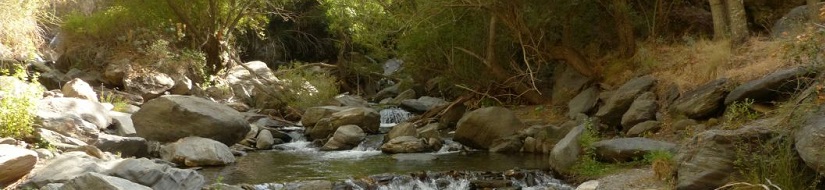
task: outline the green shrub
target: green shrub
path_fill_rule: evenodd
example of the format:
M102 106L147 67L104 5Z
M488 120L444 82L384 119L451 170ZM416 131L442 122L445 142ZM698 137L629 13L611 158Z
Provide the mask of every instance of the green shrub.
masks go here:
M333 76L327 73L314 71L305 68L301 68L301 63L293 63L292 65L280 67L278 70L278 76L283 82L283 86L286 91L284 95L286 105L292 108L303 110L307 108L321 105L333 99L338 94L337 79Z
M33 131L32 124L34 121L34 117L33 113L36 108L36 101L41 98L42 87L36 82L30 83L22 82L29 78L20 68L13 77L7 76L9 71L0 71L0 137L9 137L17 139L23 139L30 136Z
M109 92L105 91L101 91L99 98L100 102L105 103L110 103L114 106L113 111L123 112L127 111L129 109L129 105L128 103L123 97L115 95L115 93L110 91Z
M723 124L723 129L737 129L749 121L759 118L760 114L750 108L753 106L754 100L752 99L746 99L743 101L739 101L735 102L727 107L724 115L725 121Z
M585 122L586 129L580 137L579 142L583 150L583 154L578 162L574 165L572 170L575 175L584 178L592 178L605 175L606 174L616 170L618 168L617 165L605 163L598 161L595 157L595 149L592 145L599 140L598 133L590 120Z

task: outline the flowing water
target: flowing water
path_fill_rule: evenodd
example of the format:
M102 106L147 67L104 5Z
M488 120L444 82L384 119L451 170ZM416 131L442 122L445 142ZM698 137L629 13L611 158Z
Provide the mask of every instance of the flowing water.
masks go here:
M389 108L383 109L378 113L381 115L381 127L384 128L390 128L395 125L402 122L407 121L411 116L412 118L412 113L409 112L400 108L394 107L393 108Z
M371 135L355 149L346 151L320 151L304 138L300 131L290 132L293 142L277 145L275 150L251 152L245 156L238 157L235 164L223 167L205 168L199 171L211 182L221 182L229 184L257 184L256 189L279 189L288 186L288 182L315 180L328 180L349 183L348 189L469 189L469 184L475 180L482 179L477 175L462 175L462 177L446 177L442 175L432 175L426 178L409 178L409 174L418 172L475 171L495 171L500 172L515 169L537 171L546 170L550 167L546 155L509 153L505 154L491 153L480 151L461 151L460 144L447 139L441 151L430 153L390 155L381 153L379 149L385 135ZM531 174L535 177L516 180L512 180L511 184L522 189L531 189L528 187L553 187L537 189L573 189L548 175ZM396 177L386 178L381 185L368 188L360 185L354 180L377 175L388 175ZM388 111L381 110L382 115L393 115L393 119L382 119L382 121L403 122L410 114L399 109Z

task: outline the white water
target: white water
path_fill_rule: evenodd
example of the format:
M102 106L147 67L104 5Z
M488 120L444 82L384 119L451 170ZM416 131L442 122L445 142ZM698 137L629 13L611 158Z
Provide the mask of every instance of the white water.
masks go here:
M406 111L400 108L394 107L392 108L387 108L380 111L379 111L381 123L381 127L390 127L394 126L399 123L407 121L412 115L411 113Z

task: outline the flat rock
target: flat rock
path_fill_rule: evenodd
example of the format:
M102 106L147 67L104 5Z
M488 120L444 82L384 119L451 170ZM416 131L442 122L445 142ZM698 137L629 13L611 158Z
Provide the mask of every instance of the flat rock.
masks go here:
M135 183L125 179L109 176L94 172L90 172L85 174L68 181L61 187L61 190L92 190L90 189L99 190L151 190L151 188Z
M737 101L741 101L747 99L751 99L757 102L775 101L777 97L787 96L800 89L805 89L807 83L800 81L801 80L809 79L813 77L817 74L816 69L809 67L797 67L793 68L777 71L758 79L740 85L730 92L724 101L725 105L729 105Z
M606 140L596 142L592 145L595 150L597 157L602 160L616 162L626 162L641 158L645 155L656 151L671 152L675 152L677 145L672 143L653 140L645 138L636 137L634 138L622 138Z

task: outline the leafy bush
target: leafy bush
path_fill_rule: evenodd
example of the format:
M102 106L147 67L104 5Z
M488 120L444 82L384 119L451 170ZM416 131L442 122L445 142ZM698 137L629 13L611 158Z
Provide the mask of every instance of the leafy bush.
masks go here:
M736 129L740 127L749 121L757 119L760 115L759 113L751 109L753 105L754 101L753 99L746 99L743 101L735 102L727 107L724 114L725 120L723 127L725 129Z
M0 71L0 137L9 137L17 139L23 139L31 135L33 131L32 124L34 121L34 117L33 113L36 108L36 102L41 97L42 87L36 82L30 83L22 82L29 78L20 68L13 76L3 76L9 74L8 70Z
M304 68L301 67L302 63L293 63L292 65L279 67L278 76L283 82L283 86L286 91L284 94L285 102L287 106L301 110L311 107L321 105L333 99L338 93L337 80L334 76L322 71L319 72Z

